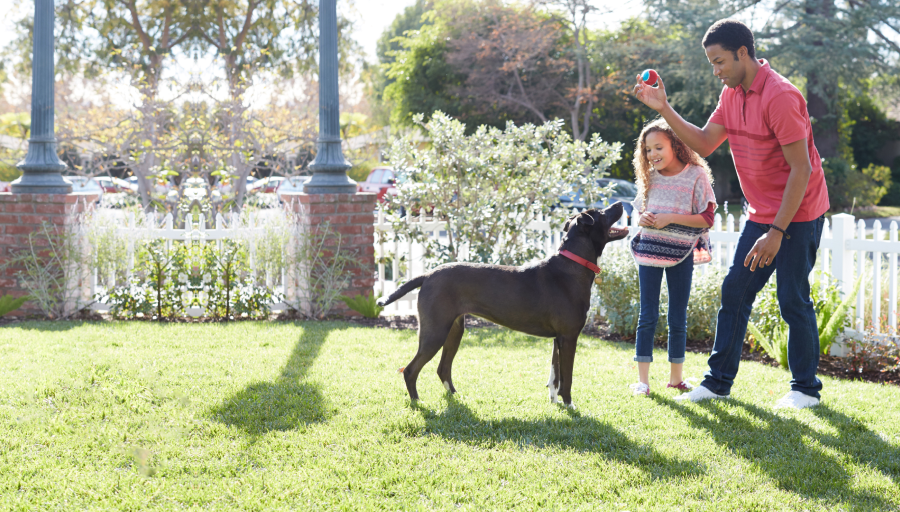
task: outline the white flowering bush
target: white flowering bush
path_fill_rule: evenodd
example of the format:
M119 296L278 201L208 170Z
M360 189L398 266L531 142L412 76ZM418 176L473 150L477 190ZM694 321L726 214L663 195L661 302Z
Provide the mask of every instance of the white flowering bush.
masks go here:
M464 124L436 111L426 124L421 113L413 119L423 129L431 143L424 149L409 137L394 140L389 158L397 173L397 196L388 196L388 207L395 211L424 208L446 223L450 242L447 246L427 236L414 224L398 218L394 223L395 232L402 238L411 238L425 245L427 258L433 263L467 261L502 264L521 264L544 255L531 238L537 235L525 227L540 215L550 216L552 224L562 226L569 212L557 207L561 195L581 187L587 204L595 202L601 189L597 183L611 164L620 158L621 143L605 143L596 135L588 142L574 140L564 131L562 120L552 121L539 126L528 124L518 127L510 122L504 130L481 125L472 135L466 135Z

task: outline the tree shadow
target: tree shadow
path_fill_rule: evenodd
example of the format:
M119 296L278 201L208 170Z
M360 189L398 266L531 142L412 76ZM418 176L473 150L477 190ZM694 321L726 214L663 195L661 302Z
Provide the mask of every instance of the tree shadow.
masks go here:
M860 423L823 405L813 409L814 413L830 422L840 433L836 436L823 434L795 419L779 415L733 398L724 403L709 401L696 404L710 414L706 416L669 398L654 395L654 400L671 409L688 420L693 427L707 431L717 444L748 461L767 475L780 489L814 499L828 501L843 500L855 510L895 510L897 505L865 489L854 488L855 475L848 473L841 460L821 447L808 443L810 439L830 449L840 451L853 457L857 463L869 465L878 469L896 483L899 475L900 455L896 447L891 446ZM853 447L858 443L874 443L885 452L883 456L871 457L870 450ZM757 419L762 425L728 411L729 406L738 406Z
M333 412L328 408L320 385L303 381L306 373L316 358L325 339L334 329L315 329L305 326L289 358L276 379L272 382L263 381L252 383L225 400L218 406L209 411L216 421L238 428L250 435L257 436L273 431L283 431L294 430L307 425L327 421Z
M521 447L529 447L541 449L558 448L599 455L607 459L625 463L639 468L647 473L651 479L681 478L700 475L703 471L697 463L671 458L658 452L648 445L636 443L612 427L596 419L567 409L569 418L548 417L543 419L529 420L510 418L495 420L486 420L478 417L452 394L443 395L447 406L439 412L429 409L417 402L411 406L421 413L425 421L425 428L404 432L414 436L438 435L446 439L481 447L504 443L512 443Z

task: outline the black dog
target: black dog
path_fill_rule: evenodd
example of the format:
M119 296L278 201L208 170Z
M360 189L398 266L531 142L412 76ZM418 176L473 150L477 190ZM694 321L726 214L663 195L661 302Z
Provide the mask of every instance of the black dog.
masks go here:
M463 335L465 314L471 314L512 329L536 336L554 338L549 383L551 402L556 403L558 394L566 405L572 407L571 390L574 359L578 337L585 324L590 304L591 287L597 270L595 264L607 243L627 236L629 230L611 227L623 214L623 205L618 202L602 211L589 210L570 218L564 228L565 234L559 248L560 253L533 265L518 267L468 263L455 263L442 265L406 283L388 297L377 301L382 306L392 303L414 289L421 287L418 297L419 327L419 345L417 353L403 371L410 398L414 401L418 399L416 383L420 370L443 346L443 352L437 372L448 392L455 393L451 377L451 366Z

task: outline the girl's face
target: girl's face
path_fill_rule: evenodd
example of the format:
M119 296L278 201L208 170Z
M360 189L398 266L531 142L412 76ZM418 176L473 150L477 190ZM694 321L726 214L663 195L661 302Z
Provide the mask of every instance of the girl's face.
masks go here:
M656 170L666 173L678 173L683 169L684 163L677 159L672 147L671 141L665 133L658 131L652 131L646 135L644 149L649 162Z

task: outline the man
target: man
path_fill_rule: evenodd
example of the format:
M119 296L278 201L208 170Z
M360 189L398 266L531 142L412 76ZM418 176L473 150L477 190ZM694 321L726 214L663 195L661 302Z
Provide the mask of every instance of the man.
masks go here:
M753 35L747 26L735 20L719 20L708 29L702 43L714 73L724 85L717 108L702 129L685 121L668 103L662 78L657 87L646 86L639 77L633 93L639 100L660 113L683 141L703 156L710 155L727 137L744 194L749 203L749 220L741 233L733 262L722 285L722 302L718 315L715 340L704 381L698 388L675 399L696 401L728 397L740 362L743 341L755 297L776 269L777 295L782 316L789 326L788 361L792 374L791 391L776 402L776 407L803 408L818 405L822 384L816 375L819 358L818 330L807 278L814 265L829 202L820 157L815 147L806 102L798 89L770 68L768 61L756 59Z

